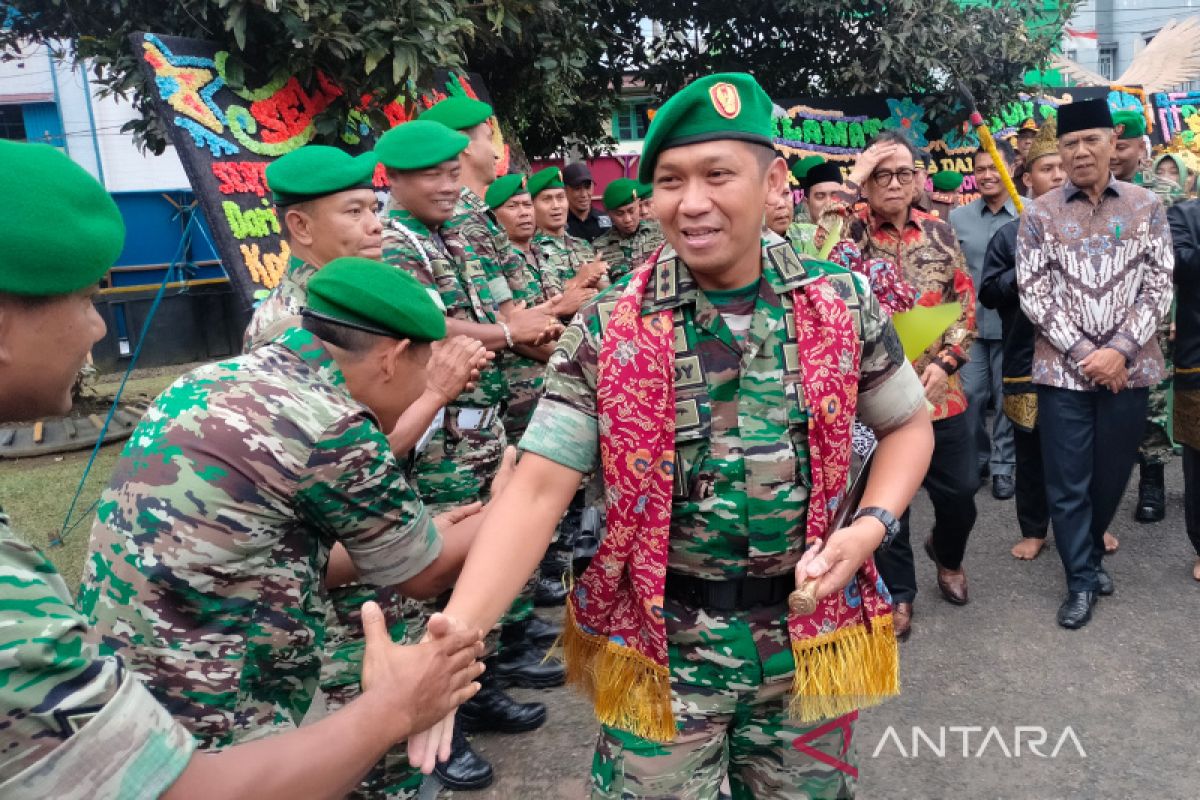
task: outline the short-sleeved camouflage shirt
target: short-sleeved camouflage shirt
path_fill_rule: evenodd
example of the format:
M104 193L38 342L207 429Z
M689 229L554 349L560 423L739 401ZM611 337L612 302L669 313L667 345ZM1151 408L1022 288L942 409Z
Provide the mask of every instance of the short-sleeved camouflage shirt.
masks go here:
M289 261L289 265L280 282L256 309L244 335L243 350L246 352L274 338L277 333L276 326L286 319L300 314L307 302L307 283L318 272L319 268L292 256Z
M207 747L221 747L298 723L310 703L319 676L327 606L321 583L332 544L342 541L365 583L394 586L418 574L436 558L442 544L430 516L404 477L372 412L351 397L336 363L317 337L296 327L246 356L198 368L179 379L156 400L132 435L101 498L91 536L79 606L91 621L103 652L120 654L147 682L153 694Z
M180 776L196 746L190 734L166 712L118 657L102 657L85 638L87 623L74 607L68 589L53 565L35 548L16 538L5 513L0 509L0 796L12 800L80 800L98 797L157 798Z
M509 396L504 423L511 442L525 430L537 402L546 368L545 363L514 352L505 357L505 370L509 391ZM562 286L556 282L558 277L544 267L536 250L522 251L514 245L509 245L524 267L520 286L512 286L514 297L532 306L548 301L553 296L562 293Z
M580 266L594 260L596 256L594 247L587 241L570 235L564 232L561 236L553 236L539 230L534 236L531 244L546 272L554 276L554 280L560 287L575 276Z
M421 282L444 310L448 318L483 324L497 323L499 305L512 298L506 283L503 293L497 298L482 259L478 257L458 229L444 228L437 232L432 231L405 209L394 207L389 212L383 229L382 248L384 261L406 270ZM506 399L508 392L504 376L502 355L498 353L495 359L483 371L475 389L460 395L454 405L486 408L494 406Z
M808 412L799 385L799 362L791 292L815 276L787 242L772 234L764 241L762 278L749 317L733 324L747 332L740 338L670 247L661 253L645 295L644 313L673 309L675 322L676 468L668 562L669 569L707 579L774 576L790 570L802 554L810 479L807 461ZM549 363L543 395L520 447L586 474L598 465L600 426L596 405L597 362L607 318L617 300L619 286L590 302L566 331ZM925 402L921 384L906 360L894 328L861 278L843 271L824 273L851 311L862 339L858 418L878 431L887 431L903 423Z
M661 229L644 220L639 222L638 228L629 236L623 236L615 226L592 242L598 257L607 263L609 278L614 283L645 262L664 241Z
M457 231L481 261L481 265L487 275L492 293L498 305L512 298L512 285L521 278L524 268L523 261L513 253L507 233L495 219L485 201L465 185L461 190L454 216L443 226L447 230Z

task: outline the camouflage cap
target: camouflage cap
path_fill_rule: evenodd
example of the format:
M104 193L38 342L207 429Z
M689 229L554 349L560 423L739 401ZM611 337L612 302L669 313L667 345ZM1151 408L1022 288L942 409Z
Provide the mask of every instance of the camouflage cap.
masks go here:
M438 122L453 130L462 131L469 129L486 121L493 116L493 110L490 105L480 100L463 95L456 95L445 98L431 107L418 117L422 120Z
M499 178L490 185L485 196L485 202L493 210L501 206L510 199L519 194L528 192L527 185L527 179L524 174L514 173Z
M384 133L377 142L374 151L378 158L387 168L405 171L426 169L454 159L468 146L470 140L466 135L453 130L439 122L423 119L417 119L399 125Z
M1112 113L1113 124L1120 129L1119 139L1137 139L1143 137L1146 133L1146 119L1142 112L1136 110L1122 109Z
M118 207L106 190L86 171L57 148L46 144L0 140L0 193L5 211L0 216L0 291L27 296L51 296L68 294L96 284L114 264L125 243L125 225Z
M372 151L355 157L338 148L322 145L306 145L279 158L266 167L265 176L277 206L285 206L356 188L371 188L377 159Z
M639 169L639 181L651 181L660 152L671 148L715 140L739 140L772 147L772 101L753 76L746 73L720 73L695 80L670 98L655 114L644 140Z
M614 210L638 200L641 195L639 190L640 186L638 182L630 178L618 178L609 183L603 194L602 200L606 210Z
M527 183L527 187L531 195L535 197L542 191L552 188L564 188L564 184L562 180L561 168L557 167L548 167L537 172L530 176Z
M445 317L424 287L405 271L378 261L359 257L342 257L329 262L310 279L308 286L308 304L303 315L392 338L430 341L442 339L446 334Z

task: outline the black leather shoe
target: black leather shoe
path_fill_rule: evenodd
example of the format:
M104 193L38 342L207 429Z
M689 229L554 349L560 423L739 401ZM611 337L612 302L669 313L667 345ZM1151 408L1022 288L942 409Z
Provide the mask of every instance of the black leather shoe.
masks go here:
M520 733L535 730L543 725L547 718L547 707L542 703L520 703L495 686L486 686L459 708L458 719L467 733L499 732L504 733Z
M1109 573L1101 566L1097 571L1098 585L1097 594L1100 596L1110 596L1114 594L1115 590L1115 585L1113 580Z
M534 646L526 639L526 623L517 623L504 626L501 631L499 653L488 660L487 670L497 681L499 685L529 688L552 688L565 684L565 667L555 658L546 659L545 651Z
M1096 602L1096 593L1089 591L1070 592L1058 611L1057 616L1058 624L1064 628L1073 629L1081 628L1091 620L1092 610Z
M561 606L565 602L568 591L561 577L556 575L552 576L544 573L537 580L534 591L534 606L539 607L550 607Z
M535 614L526 622L525 639L539 648L545 649L551 647L562 633L563 629L561 625L547 621Z
M1162 521L1165 517L1165 499L1164 464L1142 464L1140 471L1140 476L1138 490L1138 499L1134 516L1136 521L1143 523L1152 523Z
M995 499L1000 500L1005 500L1012 499L1015 494L1015 484L1014 477L1010 475L994 475L992 478L992 494Z
M465 735L459 718L456 716L450 760L438 763L433 771L445 787L453 791L471 791L485 788L492 783L494 776L493 767L488 761L472 749Z

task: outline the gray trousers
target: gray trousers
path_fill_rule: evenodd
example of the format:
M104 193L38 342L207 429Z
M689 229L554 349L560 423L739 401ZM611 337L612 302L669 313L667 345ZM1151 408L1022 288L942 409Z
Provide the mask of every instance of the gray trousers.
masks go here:
M1015 443L1011 421L1003 412L1002 361L1002 340L977 339L971 344L970 359L960 370L968 405L969 429L974 432L980 467L989 466L992 475L1014 476L1016 459ZM995 410L989 435L986 424L986 410L990 402Z

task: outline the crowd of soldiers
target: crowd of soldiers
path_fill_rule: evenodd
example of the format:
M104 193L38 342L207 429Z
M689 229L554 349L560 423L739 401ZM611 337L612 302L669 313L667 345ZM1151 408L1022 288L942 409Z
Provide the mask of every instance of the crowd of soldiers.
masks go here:
M495 775L466 734L531 732L547 721L546 704L516 702L507 689L581 684L603 725L591 774L594 797L716 797L726 777L734 798L851 797L858 774L851 745L858 709L896 693L897 642L910 636L917 588L907 506L923 484L936 515L924 546L947 602L969 602L964 562L982 473L999 499L1016 496L1020 558L1036 557L1052 522L1069 589L1057 622L1080 628L1114 583L1102 564L1106 532L1147 426L1138 517L1162 518L1162 461L1169 454L1161 398L1173 255L1158 197L1179 185L1147 173L1139 120L1084 101L1061 107L1057 124L1023 126L1017 147L975 152L976 201L956 204L957 176L939 173L901 133L884 132L848 169L814 158L787 169L770 139L771 100L750 75L724 73L695 80L658 110L636 175L610 181L594 209L594 179L584 163L497 177L493 108L475 98L451 96L382 135L369 154L310 144L274 161L265 172L292 256L281 282L253 313L240 357L190 371L157 398L126 444L99 504L77 602L46 560L0 525L0 740L0 793L7 797L415 797L431 772L448 789L482 789ZM70 237L39 229L64 211L23 207L0 222L0 418L11 421L61 410L75 371L104 329L89 298L118 253L125 231L112 200L79 168L48 146L0 143L7 197L34 183L69 205ZM916 359L907 358L891 315L952 304L955 318ZM1171 224L1194 234L1180 264L1200 263L1195 200ZM1003 188L997 154L1029 194L1024 216ZM371 181L381 163L390 189L381 212ZM567 603L564 626L533 612ZM856 506L839 509L849 484L860 483ZM872 464L854 481L855 449ZM1185 473L1195 474L1195 450L1185 447ZM1200 503L1188 495L1188 532Z

